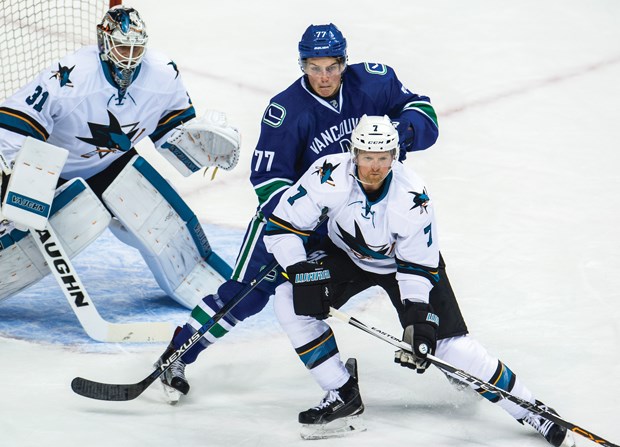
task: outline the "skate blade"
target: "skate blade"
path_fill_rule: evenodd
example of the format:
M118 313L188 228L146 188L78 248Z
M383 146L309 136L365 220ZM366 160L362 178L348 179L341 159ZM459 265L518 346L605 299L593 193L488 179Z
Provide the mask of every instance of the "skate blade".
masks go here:
M367 429L362 416L358 415L359 416L351 416L337 419L327 424L302 424L301 432L300 434L302 439L307 440L313 440L333 438L348 436L353 433L365 431Z
M171 405L176 405L179 401L182 394L182 393L177 390L174 388L164 384L164 383L160 381L160 385L163 390L164 397L167 403Z
M567 434L564 440L560 446L561 447L576 447L576 442L571 432L567 432Z

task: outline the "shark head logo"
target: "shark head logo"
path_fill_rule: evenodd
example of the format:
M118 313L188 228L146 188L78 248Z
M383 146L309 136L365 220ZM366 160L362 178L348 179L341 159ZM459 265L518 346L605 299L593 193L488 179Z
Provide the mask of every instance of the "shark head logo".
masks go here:
M347 232L338 224L337 225L340 239L348 246L359 259L389 259L394 249L394 243L390 244L385 244L378 246L374 246L368 245L357 222L355 220L354 223L355 234L353 236Z
M109 125L88 122L88 126L90 130L92 137L75 137L84 142L96 146L100 157L108 153L119 151L125 152L129 150L133 147L133 143L132 139L138 131L137 122L127 126L121 126L117 118L108 110ZM131 130L125 133L122 127L130 127ZM82 156L87 158L92 155L90 153Z
M320 178L320 184L326 183L332 186L336 186L331 176L335 170L340 164L335 165L335 166L328 162L324 161L323 165L315 170L312 174L317 174Z
M171 61L166 65L170 65L172 67L176 74L175 75L175 79L179 76L179 72L176 63L174 61Z
M409 191L409 193L413 195L413 205L410 210L420 207L420 215L424 212L428 213L427 206L430 199L427 193L426 187L424 188L422 194L414 191Z
M74 87L69 77L75 66L70 68L61 66L59 62L58 67L58 71L52 72L50 79L55 78L59 81L61 87L67 86L68 87Z

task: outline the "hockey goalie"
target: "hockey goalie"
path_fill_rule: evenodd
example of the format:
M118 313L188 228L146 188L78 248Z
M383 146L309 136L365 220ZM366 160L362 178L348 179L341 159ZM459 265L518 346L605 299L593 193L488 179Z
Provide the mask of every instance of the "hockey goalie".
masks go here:
M147 135L161 154L185 176L209 167L232 170L239 159L240 135L236 128L230 126L224 113L210 110L198 119L176 65L165 56L147 47L148 37L145 24L136 9L118 5L108 11L96 29L98 45L86 46L54 63L0 105L0 165L2 178L0 220L0 300L15 294L47 275L49 270L33 242L29 229L53 228L69 256L73 257L91 243L107 228L123 242L139 250L162 290L181 305L191 308L205 295L214 291L230 275L231 269L212 249L195 214L162 176L134 148ZM64 150L65 154L40 147L45 143Z

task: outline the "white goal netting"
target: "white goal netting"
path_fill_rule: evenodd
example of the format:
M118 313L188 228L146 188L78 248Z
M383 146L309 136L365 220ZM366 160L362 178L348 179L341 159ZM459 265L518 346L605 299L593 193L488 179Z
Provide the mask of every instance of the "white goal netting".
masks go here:
M60 57L85 45L96 43L96 26L110 6L121 2L112 0L0 0L0 101L4 100L31 79L40 71Z

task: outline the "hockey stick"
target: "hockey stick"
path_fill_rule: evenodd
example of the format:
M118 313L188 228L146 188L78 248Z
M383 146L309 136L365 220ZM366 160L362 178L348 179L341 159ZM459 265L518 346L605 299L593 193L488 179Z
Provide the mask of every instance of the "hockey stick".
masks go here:
M161 322L111 323L103 319L97 310L88 293L81 281L67 254L54 231L48 226L43 230L30 230L31 234L73 311L87 334L94 340L104 342L155 342L168 341L173 331L172 323Z
M139 382L132 384L113 384L97 382L79 377L74 378L71 383L72 390L82 396L94 399L112 401L124 401L136 399L145 390L178 359L193 346L219 321L226 315L260 283L278 267L278 262L274 259L258 273L254 279L247 284L208 321L148 376ZM315 231L327 218L325 208L316 225L312 231Z
M502 398L506 399L527 410L537 414L577 434L582 436L599 445L607 447L620 447L583 428L565 420L559 416L549 412L539 406L524 400L502 389L484 381L432 355L426 356L430 362L437 367L445 371L453 374L463 381L476 386L484 390L498 395ZM379 329L367 326L358 320L334 308L330 308L330 315L339 319L390 344L408 352L412 352L411 346L403 341Z
M78 377L74 378L71 383L72 390L82 396L94 399L112 401L125 401L135 399L144 391L179 358L194 345L219 321L227 314L279 265L274 259L249 283L241 290L179 348L173 353L147 377L141 381L133 384L115 384L101 383Z

